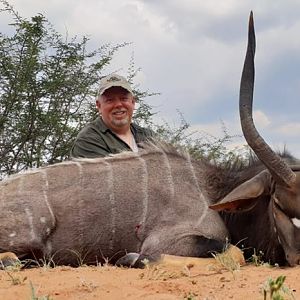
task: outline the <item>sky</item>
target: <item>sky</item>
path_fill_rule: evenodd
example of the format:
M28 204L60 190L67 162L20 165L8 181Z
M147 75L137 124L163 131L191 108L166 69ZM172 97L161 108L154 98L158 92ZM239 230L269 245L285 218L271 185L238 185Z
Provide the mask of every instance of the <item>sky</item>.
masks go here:
M180 124L180 113L191 126L191 130L217 137L223 137L222 128L223 124L230 135L242 136L232 140L228 147L233 147L244 144L238 114L238 101L240 80L247 43L247 24L250 11L253 10L256 34L256 71L254 101L254 119L257 129L270 146L276 150L283 150L284 146L294 155L300 159L300 0L295 0L159 0L75 0L9 0L22 17L29 18L39 13L44 14L60 34L71 36L89 36L91 49L107 43L114 45L126 42L131 43L117 52L109 67L105 69L103 75L115 72L126 76L131 57L134 56L135 66L141 68L135 80L140 89L160 94L146 99L156 113L156 122L163 120L173 126ZM0 25L3 31L8 20L0 17Z

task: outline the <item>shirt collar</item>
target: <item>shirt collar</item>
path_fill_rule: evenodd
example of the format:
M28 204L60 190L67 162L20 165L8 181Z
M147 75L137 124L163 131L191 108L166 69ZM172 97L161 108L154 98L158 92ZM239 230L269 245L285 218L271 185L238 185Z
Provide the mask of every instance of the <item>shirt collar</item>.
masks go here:
M97 120L98 125L101 132L104 133L108 131L111 131L105 124L103 121L104 120L100 117L98 117Z

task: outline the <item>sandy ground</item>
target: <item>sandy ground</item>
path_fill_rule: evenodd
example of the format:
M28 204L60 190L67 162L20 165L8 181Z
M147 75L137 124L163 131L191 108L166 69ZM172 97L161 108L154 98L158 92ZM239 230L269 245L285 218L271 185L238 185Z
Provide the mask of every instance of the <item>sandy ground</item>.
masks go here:
M85 266L74 268L64 266L52 268L44 267L23 270L9 269L0 271L0 299L11 300L25 299L46 300L52 299L63 300L78 299L82 300L89 299L166 299L187 299L191 300L200 299L210 300L239 299L247 300L264 299L263 288L269 278L275 279L282 275L286 276L285 285L287 292L284 299L300 299L300 267L288 268L271 267L266 265L256 266L252 263L241 267L234 271L215 266L208 263L201 265L195 265L186 262L181 265L164 265L148 266L144 269L129 269L110 266ZM288 293L293 293L293 298Z

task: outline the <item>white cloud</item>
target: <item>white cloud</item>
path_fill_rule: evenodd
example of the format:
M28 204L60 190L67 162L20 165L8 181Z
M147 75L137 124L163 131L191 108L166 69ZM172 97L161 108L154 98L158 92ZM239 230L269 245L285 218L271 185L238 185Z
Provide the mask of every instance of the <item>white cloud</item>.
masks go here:
M285 125L279 127L276 131L283 135L287 137L295 137L299 138L300 136L300 123L289 123Z
M253 113L253 119L256 126L257 127L264 128L270 125L271 123L271 122L267 115L260 110L255 110Z

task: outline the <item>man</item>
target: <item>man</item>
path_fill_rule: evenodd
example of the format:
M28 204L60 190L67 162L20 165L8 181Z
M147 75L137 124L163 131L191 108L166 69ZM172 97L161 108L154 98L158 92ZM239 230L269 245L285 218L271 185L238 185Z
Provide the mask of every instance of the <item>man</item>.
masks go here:
M118 153L122 151L129 151L138 152L138 142L147 140L152 136L151 131L143 128L131 122L135 104L135 99L129 83L125 78L116 74L112 74L101 79L98 95L96 101L96 105L99 115L94 121L90 123L80 131L71 150L71 157L85 157L90 158L106 156L110 154Z

